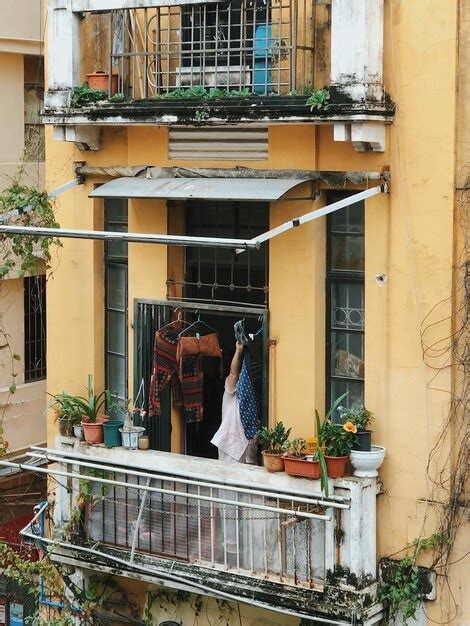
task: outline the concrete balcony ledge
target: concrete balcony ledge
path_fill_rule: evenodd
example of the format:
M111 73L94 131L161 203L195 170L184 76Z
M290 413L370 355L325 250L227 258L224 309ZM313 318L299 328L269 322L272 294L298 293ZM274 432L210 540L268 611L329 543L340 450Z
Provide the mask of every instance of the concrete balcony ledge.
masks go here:
M381 620L382 606L377 600L377 569L375 549L377 484L375 479L346 477L329 481L329 497L323 495L318 481L290 477L284 473L270 474L262 467L239 464L225 465L219 461L157 451L144 451L88 445L75 439L58 436L55 449L42 452L71 481L72 489L59 485L57 489L54 516L54 558L63 563L218 597L226 597L329 624L347 624L354 613L358 624L371 625ZM78 528L74 526L78 510L82 520ZM87 482L86 499L81 490Z
M310 110L306 104L307 96L251 96L240 98L205 99L201 98L161 99L138 100L120 103L98 102L90 106L70 107L59 106L60 100L58 93L50 92L46 97L46 107L43 112L43 123L57 125L79 125L94 124L102 126L151 124L168 125L194 125L250 123L277 124L297 123L326 124L360 122L375 122L392 123L395 108L392 102L372 102L332 101L321 109Z

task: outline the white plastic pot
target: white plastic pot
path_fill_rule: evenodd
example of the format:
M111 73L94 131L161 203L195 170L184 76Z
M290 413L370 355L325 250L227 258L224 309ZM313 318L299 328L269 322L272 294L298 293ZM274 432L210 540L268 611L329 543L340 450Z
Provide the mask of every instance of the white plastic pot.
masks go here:
M386 450L384 447L372 444L370 452L352 450L350 454L350 461L355 470L354 472L354 476L359 477L377 477L378 473L377 471L383 462Z
M132 430L128 430L121 428L119 430L121 434L123 447L129 449L138 449L138 442L139 438L143 433L146 429L143 427L133 427Z
M73 428L74 436L80 441L84 440L83 439L83 429L81 425L74 425Z

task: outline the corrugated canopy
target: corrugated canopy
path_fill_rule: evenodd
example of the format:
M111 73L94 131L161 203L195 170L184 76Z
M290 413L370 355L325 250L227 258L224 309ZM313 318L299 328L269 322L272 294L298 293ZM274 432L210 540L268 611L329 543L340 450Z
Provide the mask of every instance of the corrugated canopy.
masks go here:
M276 201L282 198L287 192L306 181L301 179L252 179L230 178L163 178L153 179L130 177L123 177L104 184L97 188L91 193L89 197L110 198L137 198L148 199L152 198L177 200L192 199L249 201Z

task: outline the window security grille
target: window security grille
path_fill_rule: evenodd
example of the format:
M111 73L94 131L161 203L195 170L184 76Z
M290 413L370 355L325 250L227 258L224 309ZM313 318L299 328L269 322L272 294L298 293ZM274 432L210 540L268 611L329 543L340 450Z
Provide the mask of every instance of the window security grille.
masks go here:
M26 383L42 380L46 378L46 276L43 274L38 276L24 277L24 284L24 375Z
M269 291L269 245L264 245L258 250L248 250L239 255L228 249L194 248L189 246L186 250L185 271L182 277L173 277L168 281L167 298L175 298L175 288L182 288L184 299L209 302L234 303L242 305L267 306ZM251 238L266 231L269 226L269 203L193 201L185 203L186 234L192 236L241 238Z
M312 0L233 0L213 3L190 5L174 5L149 9L133 9L109 12L111 49L109 55L109 74L117 73L119 82L118 91L134 99L157 96L179 88L203 87L268 95L273 93L287 95L294 91L301 92L308 86L313 84L314 64L316 1Z

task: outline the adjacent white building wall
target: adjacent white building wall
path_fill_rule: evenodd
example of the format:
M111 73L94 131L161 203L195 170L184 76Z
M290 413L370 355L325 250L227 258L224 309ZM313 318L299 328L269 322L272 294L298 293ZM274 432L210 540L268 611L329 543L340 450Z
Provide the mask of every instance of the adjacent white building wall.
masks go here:
M0 51L12 52L20 54L42 54L43 27L44 17L41 13L44 4L39 0L2 0L0 3Z

